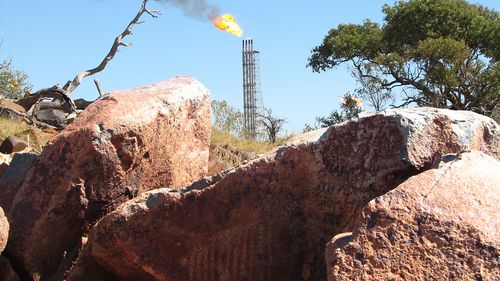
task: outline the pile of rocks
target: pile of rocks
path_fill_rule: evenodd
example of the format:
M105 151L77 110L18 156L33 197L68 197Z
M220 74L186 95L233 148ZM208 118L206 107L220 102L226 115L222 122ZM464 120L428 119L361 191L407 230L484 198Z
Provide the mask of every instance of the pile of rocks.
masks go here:
M0 203L10 224L10 233L5 253L22 280L335 280L475 279L493 280L500 275L498 203L500 199L500 126L491 119L473 113L425 108L386 111L295 137L270 153L212 177L203 178L207 171L210 130L210 98L208 92L199 82L187 77L179 77L172 80L127 91L113 93L91 105L29 164L17 181L6 185L3 180L14 172L6 172L0 181Z

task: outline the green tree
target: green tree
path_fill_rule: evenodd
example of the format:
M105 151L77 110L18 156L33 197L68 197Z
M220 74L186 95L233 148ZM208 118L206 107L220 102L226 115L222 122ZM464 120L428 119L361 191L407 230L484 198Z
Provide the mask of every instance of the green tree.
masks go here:
M31 91L32 85L28 81L29 78L27 74L21 71L12 69L11 64L11 60L4 60L0 65L0 96L5 97L3 98L17 99L22 97L26 91Z
M500 14L483 6L470 4L463 0L412 0L398 2L393 6L384 5L385 20L383 26L366 19L363 24L342 24L329 31L322 44L313 49L308 66L318 73L345 63L352 63L353 73L359 84L360 90L366 94L377 93L388 100L395 93L401 94L401 102L397 107L413 104L460 110L470 110L490 116L500 101Z
M212 117L213 127L217 130L224 132L229 133L235 136L239 137L243 136L244 132L244 123L243 116L242 112L235 108L231 106L224 100L219 101L214 99L211 104L213 113Z

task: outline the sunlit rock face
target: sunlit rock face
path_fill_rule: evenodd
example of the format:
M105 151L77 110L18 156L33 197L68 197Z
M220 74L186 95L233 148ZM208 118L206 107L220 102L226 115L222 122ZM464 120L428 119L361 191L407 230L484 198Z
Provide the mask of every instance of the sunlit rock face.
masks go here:
M167 189L153 190L125 203L98 222L90 232L88 242L68 280L208 280L326 280L325 245L336 234L353 231L363 218L362 211L370 201L392 190L413 176L435 167L445 155L471 149L480 151L500 159L498 126L493 120L473 113L421 108L390 111L369 115L325 129L295 137L269 154L243 165L177 190Z
M70 125L49 143L35 160L18 190L7 213L11 226L11 238L6 249L28 276L40 276L41 280L48 280L57 272L65 270L77 255L81 242L81 238L96 221L122 203L146 191L161 187L178 188L189 184L205 175L207 171L209 139L211 130L210 123L210 93L200 82L188 77L177 77L170 80L130 90L113 92L92 104Z

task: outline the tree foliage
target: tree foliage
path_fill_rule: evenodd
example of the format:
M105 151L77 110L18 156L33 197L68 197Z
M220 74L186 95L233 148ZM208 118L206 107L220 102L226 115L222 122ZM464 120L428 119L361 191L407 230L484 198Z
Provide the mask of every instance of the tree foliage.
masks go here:
M398 2L393 6L384 5L385 20L383 26L366 19L363 24L342 24L328 33L322 44L313 49L308 66L318 73L348 62L353 65L353 73L360 86L359 93L369 96L377 93L384 103L396 93L402 94L400 107L414 103L419 106L430 106L460 110L471 110L489 116L500 100L500 14L483 6L470 4L463 0L411 0Z
M5 98L16 99L21 98L27 91L31 91L32 85L28 82L29 78L27 74L21 71L13 69L11 66L11 60L4 60L0 65L0 96Z
M238 108L233 107L223 100L213 100L211 104L213 113L212 120L213 128L218 131L230 134L238 138L250 140L254 140L244 126L244 115ZM280 132L281 132L286 119L279 118L272 114L272 110L268 108L263 108L259 114L258 112L258 121L256 124L256 136L258 140L268 141L275 143Z
M238 137L242 136L244 133L244 121L242 112L235 108L231 106L224 100L219 101L214 99L211 104L213 113L212 118L214 128L222 132L226 132Z

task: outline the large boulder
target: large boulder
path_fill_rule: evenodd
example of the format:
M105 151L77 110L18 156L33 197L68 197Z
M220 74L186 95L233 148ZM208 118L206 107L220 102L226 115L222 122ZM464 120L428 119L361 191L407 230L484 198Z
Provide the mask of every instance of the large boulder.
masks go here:
M371 201L363 210L362 219L350 235L335 238L328 244L326 252L328 280L493 280L497 280L500 275L500 223L499 219L500 185L500 162L480 152L472 152L453 157L447 157L439 168L429 170L411 178L392 191Z
M366 116L360 119L296 137L266 156L179 190L161 189L148 192L124 204L98 222L90 232L88 242L68 280L110 280L110 274L117 280L326 280L324 253L325 245L335 234L351 230L359 218L362 209L370 200L391 190L413 175L432 167L447 153L457 153L466 149L476 149L500 158L500 128L493 120L473 113L423 108L392 111Z
M63 273L78 252L82 237L97 220L123 202L151 189L166 186L172 188L182 187L206 175L210 132L210 93L200 82L188 77L177 77L171 80L130 90L113 92L91 105L69 126L47 144L41 154L35 161L14 198L7 214L11 223L11 237L7 250L18 268L23 268L28 276L39 276L42 281Z

